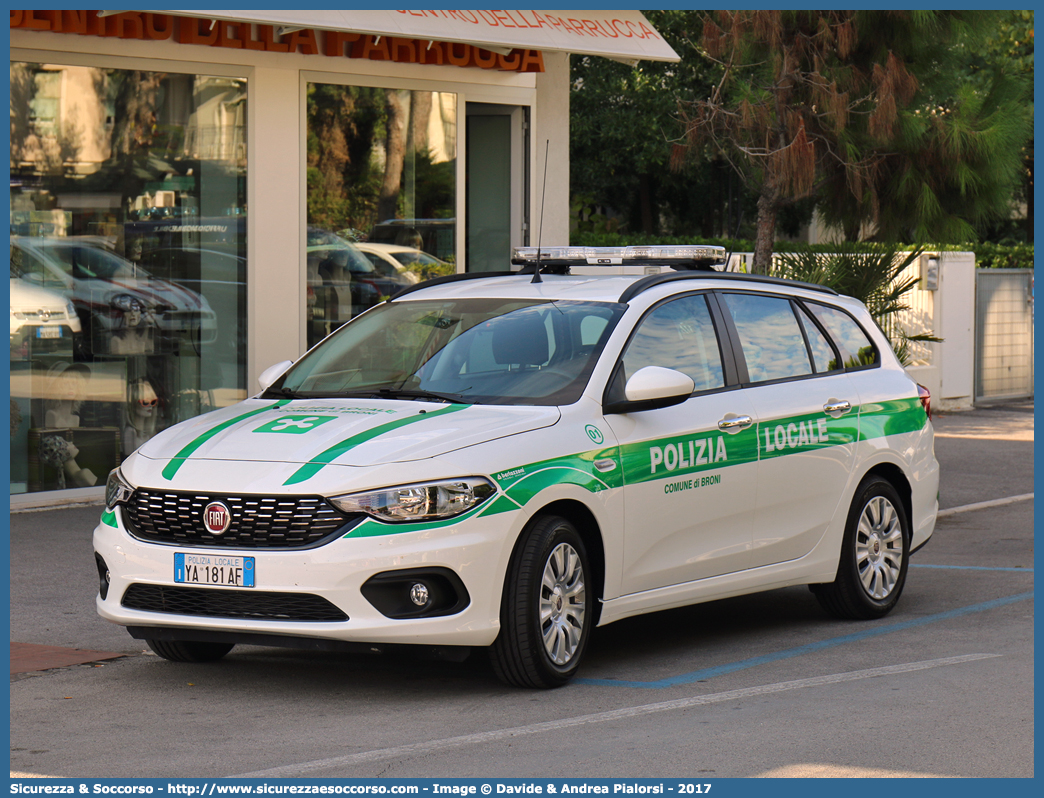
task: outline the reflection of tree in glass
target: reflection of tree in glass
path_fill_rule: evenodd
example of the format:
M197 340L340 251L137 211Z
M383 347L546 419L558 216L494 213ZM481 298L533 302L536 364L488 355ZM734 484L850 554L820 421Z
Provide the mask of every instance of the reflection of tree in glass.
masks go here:
M334 231L349 227L369 230L376 214L375 195L381 176L375 169L374 142L383 135L384 117L383 102L377 102L377 96L384 91L372 88L309 84L307 96L308 131L307 152L308 178L308 222Z
M76 162L82 149L83 129L74 119L64 117L62 113L62 69L46 68L42 65L17 62L10 65L10 98L11 170L30 162L37 174L61 175L66 167Z
M754 295L728 294L727 301L739 334L750 381L755 382L811 374L812 370L807 350L795 316L788 300Z
M724 386L723 374L715 334L705 301L702 297L686 297L666 303L655 309L643 322L629 345L624 360L625 380L639 369L649 365L678 370L694 380L697 391Z
M811 309L824 325L840 348L845 367L849 368L876 363L877 357L873 345L855 322L845 314L832 308L814 304Z
M393 219L453 217L455 195L454 142L455 118L447 129L447 116L455 117L454 104L447 110L443 95L431 92L317 84L309 84L307 99L308 129L308 224L340 233L345 230L369 231L377 223ZM441 132L433 138L432 130Z

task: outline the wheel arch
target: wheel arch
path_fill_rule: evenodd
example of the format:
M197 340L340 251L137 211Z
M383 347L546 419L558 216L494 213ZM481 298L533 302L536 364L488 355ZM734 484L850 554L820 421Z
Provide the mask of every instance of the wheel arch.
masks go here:
M872 475L880 476L891 484L899 495L909 524L913 524L912 485L901 467L893 463L883 462L872 467L863 478L863 480Z
M601 610L601 602L604 592L606 567L604 546L601 528L595 516L587 506L578 500L566 498L557 500L542 506L528 520L544 515L557 515L569 521L576 529L584 543L588 556L595 599L593 603L593 626L598 626ZM511 556L515 556L523 536L519 536L514 545Z

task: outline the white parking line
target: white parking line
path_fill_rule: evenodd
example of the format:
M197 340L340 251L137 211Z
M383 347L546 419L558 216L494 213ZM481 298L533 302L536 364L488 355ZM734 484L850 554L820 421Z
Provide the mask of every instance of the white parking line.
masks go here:
M315 771L407 757L439 751L603 722L629 719L665 711L676 710L793 690L898 674L1001 656L996 654L970 654L964 655L822 676L747 688L631 707L534 724L363 752L236 775L230 778L260 778L301 776Z
M940 518L955 514L994 507L1002 506L1026 500L1033 500L1035 493L1028 493L1009 497L979 502L941 510L937 513L937 518Z
M25 772L11 771L9 777L13 779L17 778L21 779L36 778L64 778L66 777L45 774L41 774Z

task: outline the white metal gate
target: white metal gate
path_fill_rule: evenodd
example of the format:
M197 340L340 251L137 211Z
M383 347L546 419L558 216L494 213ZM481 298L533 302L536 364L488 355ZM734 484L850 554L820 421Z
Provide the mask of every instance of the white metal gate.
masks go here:
M989 401L1033 396L1033 331L1034 327L1033 288L1034 271L1030 269L976 269L976 300L975 401Z

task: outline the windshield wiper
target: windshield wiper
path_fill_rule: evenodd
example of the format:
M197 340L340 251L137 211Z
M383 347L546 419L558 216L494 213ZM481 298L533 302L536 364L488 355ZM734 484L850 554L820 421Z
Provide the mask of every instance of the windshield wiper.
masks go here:
M373 395L382 398L404 398L431 399L445 402L453 404L475 404L475 402L469 401L465 401L461 394L454 394L434 392L425 390L407 389L381 388L373 392Z
M277 389L273 388L269 388L262 394L262 398L274 398L295 399L304 398L290 388L282 387Z

